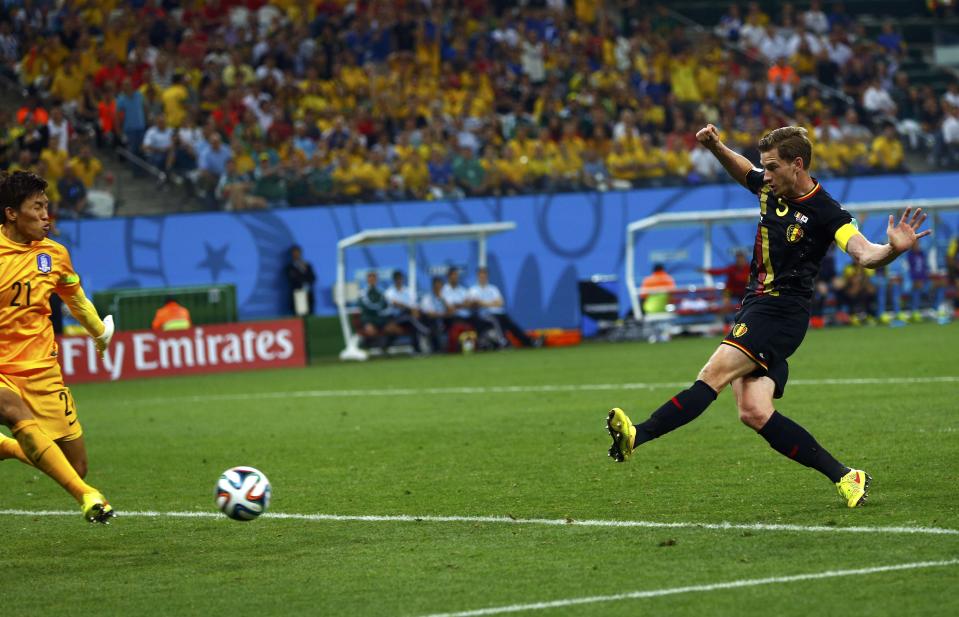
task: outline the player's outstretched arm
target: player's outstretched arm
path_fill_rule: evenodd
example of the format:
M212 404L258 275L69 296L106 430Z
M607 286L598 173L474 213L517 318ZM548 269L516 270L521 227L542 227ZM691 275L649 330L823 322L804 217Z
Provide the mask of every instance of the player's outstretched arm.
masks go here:
M77 285L69 288L70 293L62 293L61 297L74 317L94 339L98 354L102 356L109 344L114 332L114 325L112 315L107 316L101 320L94 306L85 295L81 287Z
M892 262L901 254L909 250L920 239L931 234L931 230L918 232L927 215L919 208L913 214L911 206L905 210L897 224L891 214L889 217L887 231L888 243L883 245L875 244L866 239L862 234L857 232L847 239L845 250L856 263L871 269L882 267Z
M715 156L723 166L731 177L745 187L746 183L746 174L754 168L753 164L745 157L735 152L723 144L719 137L718 131L714 125L708 123L707 126L698 131L696 135L697 140Z

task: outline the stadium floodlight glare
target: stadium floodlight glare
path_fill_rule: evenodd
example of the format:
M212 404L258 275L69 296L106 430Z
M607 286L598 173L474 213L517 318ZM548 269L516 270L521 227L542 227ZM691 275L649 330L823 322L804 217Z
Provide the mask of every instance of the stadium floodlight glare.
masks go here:
M359 336L351 330L347 311L345 250L349 248L386 244L405 244L407 248L408 265L407 263L408 283L410 289L416 290L416 274L417 270L416 247L419 243L433 241L478 241L478 266L486 267L487 240L489 236L515 229L517 224L512 221L492 223L439 226L370 229L339 240L337 244L337 279L334 294L346 347L340 354L340 360L367 360L367 353L359 347Z
M750 208L669 213L662 213L634 221L628 224L626 230L626 243L625 276L634 318L638 320L642 318L636 275L636 233L659 227L693 226L700 225L704 227L703 261L702 266L704 270L712 267L712 229L714 225L753 219L757 219L759 215L759 207ZM855 215L862 213L879 213L893 214L900 212L907 207L920 208L931 214L946 210L959 210L959 198L944 198L940 199L925 199L863 202L845 204L843 208ZM927 224L935 233L936 217L931 215L927 220ZM935 244L930 244L928 252L934 263L936 248ZM708 274L704 276L706 285L712 285L712 277Z

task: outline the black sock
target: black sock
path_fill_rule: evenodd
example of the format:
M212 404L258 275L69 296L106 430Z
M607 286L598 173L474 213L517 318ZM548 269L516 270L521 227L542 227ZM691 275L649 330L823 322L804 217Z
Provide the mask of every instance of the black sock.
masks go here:
M833 483L837 482L850 470L833 458L831 454L819 445L811 434L798 424L775 410L769 420L758 432L770 445L773 449L787 457L805 466L815 469L828 477Z
M708 384L698 379L690 388L679 393L664 404L658 409L645 421L636 425L637 432L634 445L636 446L661 436L690 422L700 415L717 398L717 394Z

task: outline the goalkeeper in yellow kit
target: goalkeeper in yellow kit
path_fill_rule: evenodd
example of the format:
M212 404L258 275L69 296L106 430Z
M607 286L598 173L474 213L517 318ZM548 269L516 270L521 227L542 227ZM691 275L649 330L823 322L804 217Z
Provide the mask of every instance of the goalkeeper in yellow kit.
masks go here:
M88 466L83 436L72 395L65 385L57 360L58 352L51 323L49 301L51 293L59 295L75 317L95 340L98 352L103 353L113 334L112 316L101 321L92 303L85 297L66 248L46 238L50 229L49 202L45 192L47 182L35 174L21 171L0 175L0 207L3 219L0 229L0 422L11 430L14 439L0 434L0 459L16 458L44 472L56 481L80 503L84 519L105 524L115 513L101 492L82 481Z

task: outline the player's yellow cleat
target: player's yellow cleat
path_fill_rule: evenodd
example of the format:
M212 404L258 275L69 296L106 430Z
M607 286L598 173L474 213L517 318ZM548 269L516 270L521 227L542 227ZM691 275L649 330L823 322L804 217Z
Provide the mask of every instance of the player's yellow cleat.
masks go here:
M613 408L609 412L606 424L609 433L612 438L612 444L607 454L617 462L623 462L632 455L634 447L636 433L636 429L629 418L621 408Z
M867 494L872 477L861 470L851 469L836 485L839 493L842 498L846 500L848 507L853 508L863 505L867 499Z
M88 522L95 523L109 524L109 519L115 516L113 508L102 494L98 493L88 493L83 496L83 501L81 507L83 516Z

